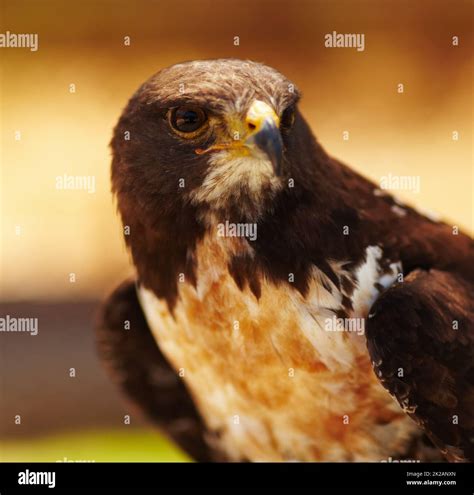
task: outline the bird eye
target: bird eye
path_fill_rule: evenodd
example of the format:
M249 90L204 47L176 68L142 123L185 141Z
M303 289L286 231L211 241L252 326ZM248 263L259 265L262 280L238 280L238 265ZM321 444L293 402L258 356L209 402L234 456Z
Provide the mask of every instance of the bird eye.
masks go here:
M206 113L201 108L194 106L181 106L171 110L169 118L170 124L172 128L180 133L193 133L203 126L207 119Z
M296 109L294 105L290 105L292 106L286 108L283 112L280 119L280 125L281 129L286 130L290 129L293 125L295 120L296 114Z

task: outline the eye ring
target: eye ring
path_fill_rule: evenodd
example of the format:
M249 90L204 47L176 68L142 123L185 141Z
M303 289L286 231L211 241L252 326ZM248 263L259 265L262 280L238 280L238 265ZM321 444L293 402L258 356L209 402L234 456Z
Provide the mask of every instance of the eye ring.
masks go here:
M205 128L205 124L209 121L206 112L200 107L193 105L185 105L173 108L168 113L168 119L171 129L181 136L187 138L191 138L197 135Z

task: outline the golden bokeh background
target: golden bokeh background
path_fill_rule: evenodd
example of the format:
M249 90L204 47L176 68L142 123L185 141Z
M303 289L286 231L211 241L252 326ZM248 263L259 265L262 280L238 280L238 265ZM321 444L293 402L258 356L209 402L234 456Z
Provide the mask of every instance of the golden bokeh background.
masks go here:
M109 186L110 152L108 148L111 131L125 103L142 81L161 68L183 60L223 57L247 58L273 65L295 82L304 93L301 108L321 143L332 154L378 182L386 174L420 175L421 193L401 192L400 196L409 203L439 212L450 221L473 231L472 118L472 1L311 1L253 0L127 1L87 0L83 2L2 0L2 32L39 33L39 50L33 53L27 49L1 49L1 97L2 169L1 292L3 300L54 299L87 299L100 297L131 272ZM365 51L324 47L325 33L365 33ZM56 177L66 175L95 176L97 192L56 190ZM124 36L131 36L131 46L124 46ZM397 84L404 83L404 94L397 93ZM342 139L343 130L351 133L348 142ZM459 36L459 46L452 45L452 36ZM452 131L459 131L459 141L452 140ZM69 273L76 273L76 283L69 282ZM21 131L21 141L15 141L15 131ZM240 37L240 46L234 46L234 36ZM69 92L70 84L75 84L76 93Z

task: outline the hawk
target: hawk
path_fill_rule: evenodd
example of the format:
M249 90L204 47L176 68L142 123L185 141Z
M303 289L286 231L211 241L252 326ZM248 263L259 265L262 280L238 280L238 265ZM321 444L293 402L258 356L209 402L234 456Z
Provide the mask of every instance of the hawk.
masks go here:
M98 327L99 352L119 385L170 437L196 460L267 461L379 461L390 458L436 459L441 455L452 461L474 460L474 246L470 237L403 204L370 181L328 155L314 137L298 108L298 87L273 68L251 61L221 59L181 63L157 72L134 93L115 127L113 139L112 183L137 278L123 283L105 302Z

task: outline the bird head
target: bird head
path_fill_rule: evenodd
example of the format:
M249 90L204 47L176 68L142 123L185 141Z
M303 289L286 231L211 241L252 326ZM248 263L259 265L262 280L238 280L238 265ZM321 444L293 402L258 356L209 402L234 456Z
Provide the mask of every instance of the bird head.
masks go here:
M194 208L199 219L205 223L233 218L256 221L271 207L273 199L284 187L290 172L291 157L288 151L294 144L293 130L301 119L296 106L300 94L295 85L274 69L258 63L231 59L187 62L164 69L153 76L139 88L125 109L115 129L112 147L114 156L112 170L113 186L121 201L142 209L141 216L172 215L182 208Z

